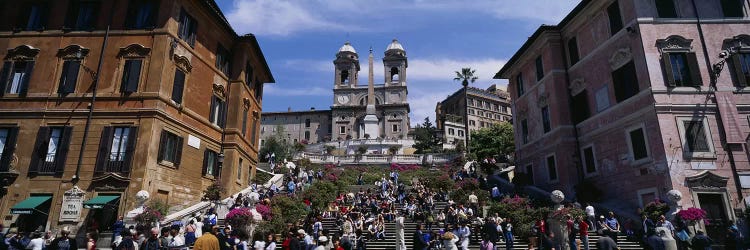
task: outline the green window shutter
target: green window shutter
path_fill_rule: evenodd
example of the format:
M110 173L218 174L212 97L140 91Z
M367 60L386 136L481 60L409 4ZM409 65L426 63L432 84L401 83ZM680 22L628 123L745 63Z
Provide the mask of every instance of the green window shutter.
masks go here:
M693 86L702 86L703 83L702 78L700 73L700 69L698 66L698 62L696 54L694 52L693 52L686 53L688 67L691 75L691 80L690 84Z

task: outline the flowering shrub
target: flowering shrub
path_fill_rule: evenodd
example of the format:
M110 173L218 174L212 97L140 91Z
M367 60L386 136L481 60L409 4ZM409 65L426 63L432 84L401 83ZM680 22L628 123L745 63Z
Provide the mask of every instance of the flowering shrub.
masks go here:
M462 190L468 191L479 190L480 188L479 184L477 180L473 178L468 178L460 181L456 183L456 187L459 189L464 189Z
M204 194L202 200L207 201L216 201L221 199L221 197L225 191L225 190L218 182L214 182L204 190Z
M659 216L663 215L668 212L670 208L668 204L663 202L662 203L660 199L657 199L652 202L648 203L645 207L643 211L643 213L645 213L647 217L653 219L651 220L656 220Z
M256 204L255 207L256 211L262 216L263 220L265 220L267 221L272 219L271 209L269 206L262 204Z
M253 213L249 208L245 207L237 208L231 210L226 216L226 223L233 226L238 228L243 227L254 222L253 219Z
M406 164L392 163L390 167L391 170L396 170L400 172L416 170L421 168L421 166L417 164Z
M163 216L158 210L147 207L145 207L143 212L135 216L134 219L138 225L150 227L153 223L157 222L163 219Z
M555 210L549 213L548 217L562 222L567 220L566 216L569 215L573 218L577 218L581 217L585 215L585 213L582 209L574 207L564 207L564 208L557 210Z
M698 222L705 219L706 217L706 211L702 209L692 207L687 209L678 211L677 215L684 221L689 223L693 223ZM707 222L707 220L703 222Z

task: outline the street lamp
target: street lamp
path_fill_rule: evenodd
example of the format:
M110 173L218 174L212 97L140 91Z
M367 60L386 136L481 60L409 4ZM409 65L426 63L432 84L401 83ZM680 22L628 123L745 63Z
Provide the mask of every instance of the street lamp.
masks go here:
M223 164L224 162L225 156L222 151L218 156L217 163L218 161L218 167L217 180L220 180L222 171Z

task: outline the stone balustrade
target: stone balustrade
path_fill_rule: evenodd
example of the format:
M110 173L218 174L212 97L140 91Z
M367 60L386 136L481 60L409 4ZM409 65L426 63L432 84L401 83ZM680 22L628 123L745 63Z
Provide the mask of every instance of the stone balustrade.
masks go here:
M300 159L304 158L309 159L312 163L321 164L335 164L339 163L346 164L387 164L391 163L412 164L439 164L448 163L460 155L456 154L425 154L403 155L386 155L378 154L350 155L337 156L335 155L326 155L302 152L302 153L296 155L294 159Z

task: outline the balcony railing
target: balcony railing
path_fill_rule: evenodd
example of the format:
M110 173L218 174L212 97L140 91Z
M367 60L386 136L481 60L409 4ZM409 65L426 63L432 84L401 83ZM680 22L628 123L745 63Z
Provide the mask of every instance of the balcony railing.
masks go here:
M344 163L371 164L405 163L418 164L426 163L427 164L438 164L450 162L456 158L459 154L426 154L404 155L384 155L378 154L350 155L337 156L335 155L326 155L302 152L302 153L296 155L294 159L299 159L304 158L309 159L312 163L323 164L327 163L331 164Z

